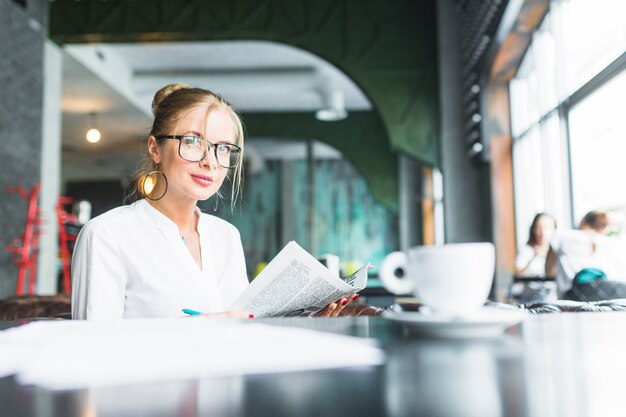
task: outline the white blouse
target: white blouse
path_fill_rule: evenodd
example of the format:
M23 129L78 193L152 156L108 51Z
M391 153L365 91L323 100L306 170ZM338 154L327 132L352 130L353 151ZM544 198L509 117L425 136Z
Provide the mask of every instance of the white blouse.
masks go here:
M522 247L516 257L515 265L517 269L521 270L527 267L526 272L520 275L531 277L541 277L545 276L546 256L544 255L537 255L534 248L527 244Z
M181 310L187 308L202 312L222 312L248 285L243 249L238 230L228 222L199 211L198 229L202 260L201 270L186 247L175 223L144 200L140 200L130 205L115 208L89 221L80 232L76 242L72 262L72 319L85 319L172 317L184 316Z

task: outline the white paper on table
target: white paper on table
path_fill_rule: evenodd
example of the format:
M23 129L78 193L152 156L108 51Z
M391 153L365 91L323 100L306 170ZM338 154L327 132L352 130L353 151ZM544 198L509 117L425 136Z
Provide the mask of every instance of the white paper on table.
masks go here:
M184 319L142 319L138 320L37 322L0 332L0 376L15 374L19 383L36 385L51 389L71 389L105 385L112 385L209 377L281 372L356 366L368 366L383 363L383 353L371 340L301 329L215 319L188 318Z

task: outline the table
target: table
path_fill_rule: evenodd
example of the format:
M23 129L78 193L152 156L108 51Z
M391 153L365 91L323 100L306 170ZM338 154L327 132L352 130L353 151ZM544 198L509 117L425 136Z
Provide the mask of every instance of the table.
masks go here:
M387 359L385 365L358 368L180 381L61 392L51 392L40 388L18 385L12 377L0 379L0 416L64 417L85 416L111 417L132 416L367 416L538 416L604 416L625 414L626 406L621 382L626 348L626 313L569 313L529 316L522 325L511 328L502 337L486 340L440 340L423 338L414 334L404 325L388 321L382 317L352 317L325 319L290 318L258 319L254 321L280 326L293 326L377 339L386 351ZM0 328L7 328L12 323L0 323Z

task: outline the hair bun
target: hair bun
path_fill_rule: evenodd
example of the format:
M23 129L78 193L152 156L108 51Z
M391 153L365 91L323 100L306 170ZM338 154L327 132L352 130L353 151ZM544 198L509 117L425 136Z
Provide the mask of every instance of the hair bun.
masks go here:
M183 83L174 83L165 86L159 90L157 92L154 97L152 104L152 112L155 116L158 108L162 101L172 93L179 90L191 88L191 86L187 84Z

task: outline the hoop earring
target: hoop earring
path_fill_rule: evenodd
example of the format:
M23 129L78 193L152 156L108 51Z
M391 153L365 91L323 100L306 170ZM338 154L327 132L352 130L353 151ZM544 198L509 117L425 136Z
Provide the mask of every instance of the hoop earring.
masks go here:
M157 164L156 170L152 171L142 178L140 188L141 193L150 200L155 201L162 199L166 193L168 188L168 182L167 178L164 173L160 171ZM162 176L164 183L164 190L162 194L157 198L152 197L151 194L159 183L157 177ZM149 191L145 189L149 187ZM147 181L148 183L148 187L146 186ZM148 178L151 180L148 182Z

